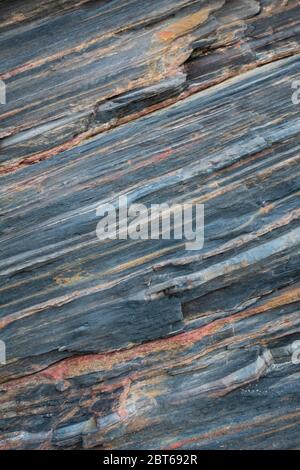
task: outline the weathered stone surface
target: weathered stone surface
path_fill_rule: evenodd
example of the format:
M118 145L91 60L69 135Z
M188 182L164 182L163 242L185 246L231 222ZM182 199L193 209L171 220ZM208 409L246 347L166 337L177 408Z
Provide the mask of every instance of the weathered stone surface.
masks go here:
M0 45L2 54L0 77L7 86L7 103L0 107L1 182L0 261L0 339L7 344L7 364L0 367L0 448L103 448L107 449L300 448L300 366L292 361L293 345L300 339L299 202L299 106L292 102L292 82L300 77L299 34L299 5L297 1L242 0L66 1L2 1L0 8ZM187 251L182 240L120 240L100 242L96 236L96 207L102 202L115 202L119 195L128 195L129 202L156 203L203 203L205 207L205 242L202 251Z

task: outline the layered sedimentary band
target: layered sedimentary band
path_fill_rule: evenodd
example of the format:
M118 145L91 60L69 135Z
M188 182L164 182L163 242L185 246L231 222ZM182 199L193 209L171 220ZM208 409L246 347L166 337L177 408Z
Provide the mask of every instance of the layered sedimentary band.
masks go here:
M299 32L299 6L297 1L239 0L193 1L189 0L42 2L1 1L0 12L0 77L6 85L6 104L0 106L0 204L1 208L0 235L0 340L6 344L6 364L0 367L0 446L4 449L102 448L107 449L181 449L300 448L300 365L292 358L300 338L299 203L300 104L293 100L293 83L300 78ZM98 204L111 203L124 194L131 203L205 204L205 244L200 251L186 251L185 240L99 240L96 235Z

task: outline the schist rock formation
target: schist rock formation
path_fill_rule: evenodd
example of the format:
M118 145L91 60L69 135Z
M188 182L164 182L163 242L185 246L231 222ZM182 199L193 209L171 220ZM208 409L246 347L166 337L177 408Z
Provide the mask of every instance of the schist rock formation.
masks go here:
M298 0L40 0L3 0L0 4L0 78L6 89L6 104L0 104L0 299L0 339L6 347L6 362L0 368L0 449L300 449L300 360L293 360L300 337L299 202L300 97L293 86L300 80L300 6ZM98 240L95 233L98 203L111 202L123 194L133 203L197 203L205 205L205 244L201 251L186 251L183 240Z

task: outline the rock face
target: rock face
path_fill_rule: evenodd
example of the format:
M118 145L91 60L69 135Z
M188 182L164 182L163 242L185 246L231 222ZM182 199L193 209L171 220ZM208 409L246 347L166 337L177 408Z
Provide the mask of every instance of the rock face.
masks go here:
M6 347L6 363L0 367L0 448L9 449L99 448L104 449L291 449L300 447L299 343L300 337L299 203L300 95L296 93L300 78L299 7L298 0L151 0L3 1L0 5L0 78L6 86L6 104L0 104L1 288L0 339ZM205 241L202 251L189 251L182 240L98 240L96 207L101 203L113 202L122 194L132 203L200 203L205 207Z

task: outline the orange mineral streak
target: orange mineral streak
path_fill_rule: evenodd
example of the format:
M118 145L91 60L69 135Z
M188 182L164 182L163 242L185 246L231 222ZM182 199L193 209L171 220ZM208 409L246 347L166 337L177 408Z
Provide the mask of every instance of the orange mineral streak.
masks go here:
M212 7L206 7L195 13L186 16L175 22L169 26L167 30L162 30L157 33L158 39L163 42L168 42L173 41L179 37L184 35L190 32L197 27L203 23L208 19L209 15L213 9Z
M94 354L67 359L61 363L50 367L46 370L40 373L40 375L56 380L62 380L66 378L80 375L104 368L111 368L117 363L123 362L134 359L140 356L144 356L152 353L187 347L206 336L212 333L220 327L212 324L189 332L179 334L168 338L151 341L147 343L133 347L129 349L101 354Z
M118 414L121 419L126 419L128 415L127 407L126 406L127 400L129 396L132 380L130 376L127 380L125 378L123 391L120 396L117 411Z

